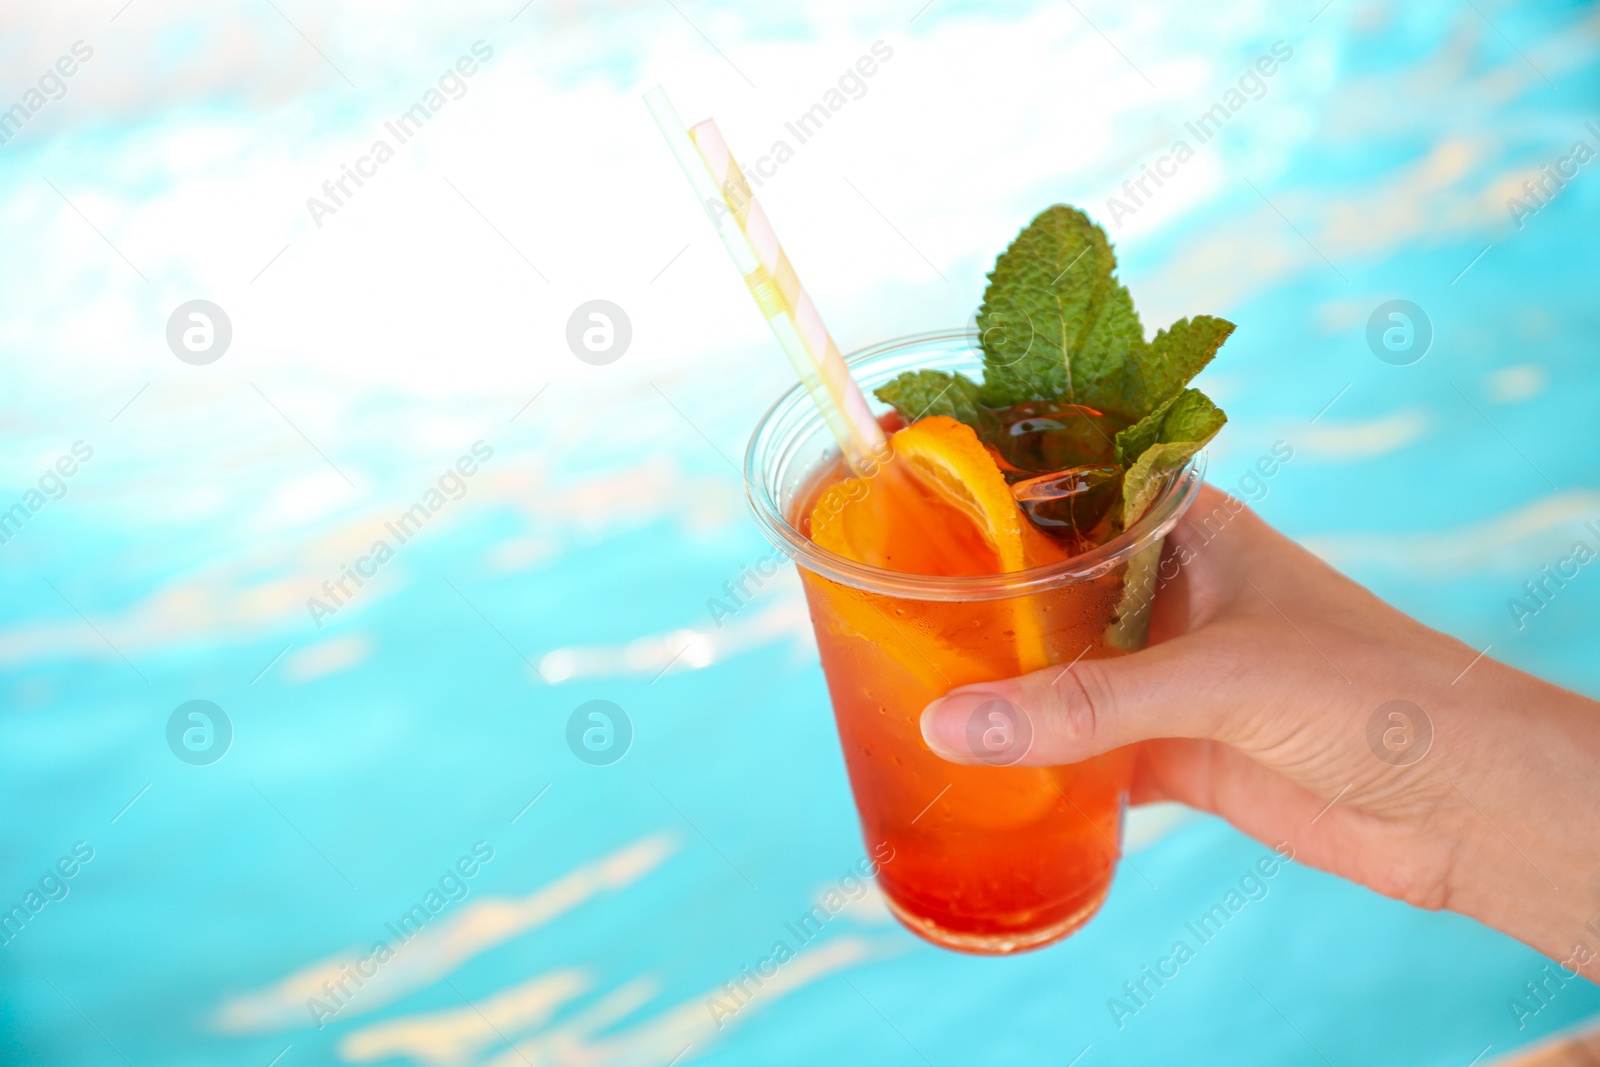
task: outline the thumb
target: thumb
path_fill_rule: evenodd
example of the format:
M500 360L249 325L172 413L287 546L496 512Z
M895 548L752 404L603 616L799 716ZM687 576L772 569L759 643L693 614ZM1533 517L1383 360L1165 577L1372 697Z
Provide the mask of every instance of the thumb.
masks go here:
M1189 634L1136 654L1106 658L1082 658L1065 667L1059 665L1013 679L961 687L928 705L921 715L922 736L934 753L955 763L1041 766L1074 763L1135 742L1156 737L1209 737L1217 733L1226 698L1224 673L1199 636Z

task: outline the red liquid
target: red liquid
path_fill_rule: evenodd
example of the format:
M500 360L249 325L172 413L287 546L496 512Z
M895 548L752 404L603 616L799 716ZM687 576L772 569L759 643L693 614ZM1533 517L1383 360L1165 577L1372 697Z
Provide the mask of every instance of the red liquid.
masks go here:
M925 746L918 723L924 706L958 686L1006 678L1072 660L1126 654L1106 640L1122 599L1125 567L1092 581L1041 593L987 601L937 602L886 596L843 585L800 568L867 848L893 847L893 859L881 865L879 881L895 914L914 932L944 947L989 954L1020 951L1057 941L1087 921L1106 896L1119 857L1121 821L1131 770L1132 750L1121 750L1082 764L1045 768L957 765L938 758ZM995 574L995 556L964 514L893 471L892 462L857 503L872 521L889 524L901 553L894 568L922 574ZM846 476L837 468L820 473L795 517L810 516L815 503Z

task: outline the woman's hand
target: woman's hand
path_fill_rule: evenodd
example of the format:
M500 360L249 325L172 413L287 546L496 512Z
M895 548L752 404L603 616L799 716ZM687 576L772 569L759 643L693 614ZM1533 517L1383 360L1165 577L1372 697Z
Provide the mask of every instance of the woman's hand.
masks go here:
M959 689L927 707L922 732L935 753L960 763L986 762L967 748L967 718L983 702L1004 698L1022 711L1032 727L1031 747L1017 763L1041 766L1076 762L1121 746L1139 744L1132 801L1176 800L1216 813L1263 843L1290 842L1297 858L1423 908L1456 910L1511 934L1573 969L1600 979L1600 705L1490 659L1391 608L1262 522L1239 502L1209 487L1168 540L1161 573L1171 577L1153 605L1150 649L1126 657L1080 660L1065 672L1058 666L1014 680Z

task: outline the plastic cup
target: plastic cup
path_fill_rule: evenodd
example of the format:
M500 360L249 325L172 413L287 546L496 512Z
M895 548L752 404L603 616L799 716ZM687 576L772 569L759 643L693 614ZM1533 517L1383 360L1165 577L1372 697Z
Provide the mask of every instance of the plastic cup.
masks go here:
M957 765L934 756L922 739L918 720L925 705L955 687L1013 676L1027 657L1037 661L1041 634L1046 662L1063 668L1077 660L1125 655L1144 646L1163 539L1193 502L1203 478L1203 456L1173 476L1143 518L1111 542L1062 563L1004 575L965 577L916 576L857 563L810 543L793 520L814 492L819 473L837 463L837 446L822 415L799 385L779 399L758 424L746 453L747 497L763 531L800 569L867 849L881 858L878 879L891 909L910 930L939 945L972 953L1003 954L1039 947L1064 937L1087 921L1105 900L1117 865L1134 752L1125 748L1079 764L1053 767L1016 767L1032 735L1028 715L1009 705L977 708L967 736L982 765ZM866 393L909 369L982 372L982 358L972 332L924 334L892 341L852 354L846 362ZM1023 630L1031 649L1018 649Z

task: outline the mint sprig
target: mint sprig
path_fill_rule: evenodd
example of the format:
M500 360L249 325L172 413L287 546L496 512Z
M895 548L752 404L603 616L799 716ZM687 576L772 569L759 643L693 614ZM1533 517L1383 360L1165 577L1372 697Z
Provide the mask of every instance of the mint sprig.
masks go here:
M963 376L934 371L909 371L874 392L909 422L928 414L946 414L975 428L981 439L992 443L1003 428L999 412L1026 401L1083 404L1132 424L1115 438L1116 460L1125 467L1123 524L1131 524L1143 514L1167 476L1181 467L1220 430L1227 418L1203 393L1185 386L1209 363L1235 326L1211 315L1179 320L1148 341L1128 291L1116 277L1115 253L1103 229L1076 208L1057 204L1038 215L998 258L977 317L986 370L981 385Z

